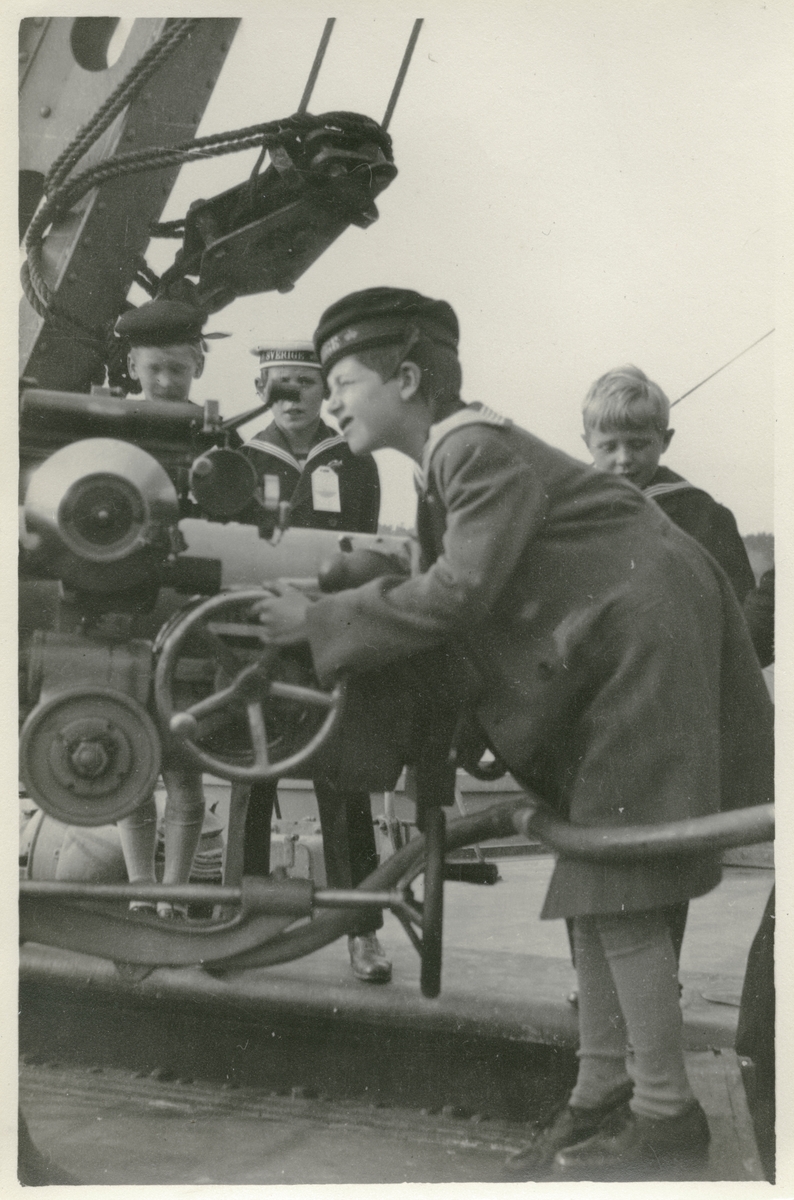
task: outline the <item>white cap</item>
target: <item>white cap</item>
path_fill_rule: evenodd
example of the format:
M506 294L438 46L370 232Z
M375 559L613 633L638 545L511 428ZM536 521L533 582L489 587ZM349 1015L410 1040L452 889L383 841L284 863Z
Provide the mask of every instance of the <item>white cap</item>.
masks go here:
M319 370L321 369L312 341L305 341L297 341L262 344L253 348L250 353L258 356L261 368L292 366L310 367Z

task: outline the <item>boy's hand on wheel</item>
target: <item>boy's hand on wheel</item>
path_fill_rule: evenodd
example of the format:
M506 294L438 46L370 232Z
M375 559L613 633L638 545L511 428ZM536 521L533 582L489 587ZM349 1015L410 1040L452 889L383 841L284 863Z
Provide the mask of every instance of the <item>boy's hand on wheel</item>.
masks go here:
M311 602L301 591L289 585L277 581L267 586L271 594L256 603L255 608L259 621L272 644L277 645L291 645L306 641L305 616Z

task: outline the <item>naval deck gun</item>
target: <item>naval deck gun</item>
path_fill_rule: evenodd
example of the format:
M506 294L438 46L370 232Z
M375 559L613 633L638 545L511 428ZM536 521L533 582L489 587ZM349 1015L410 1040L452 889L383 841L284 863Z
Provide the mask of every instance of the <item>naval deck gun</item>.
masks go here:
M406 763L412 768L420 836L390 858L355 893L315 888L303 881L225 879L222 888L23 882L22 937L143 966L205 962L219 967L265 965L302 955L347 932L351 911L365 904L392 908L422 956L422 991L434 997L440 989L444 855L458 846L538 828L547 844L585 855L669 853L704 836L724 845L769 838L772 811L724 814L703 828L601 831L596 842L549 816L538 798L522 797L446 828L444 807L453 801L456 767L478 772L484 745L451 705L435 704L444 673L428 661L323 691L306 656L265 645L256 618L256 602L269 581L286 578L311 591L354 585L383 572L404 574L413 568L407 539L288 528L284 513L258 496L249 463L236 450L235 421L223 421L213 405L152 404L115 394L108 335L134 281L153 292L192 280L197 298L215 312L241 294L289 287L346 227L375 219L373 199L396 175L386 125L352 113L308 116L309 85L295 117L203 139L192 138L238 24L237 20L136 21L118 64L105 65L110 25L85 19L25 20L21 32L25 267L21 328L22 577L21 770L31 795L44 811L74 826L118 821L151 793L167 746L238 785L280 775L325 756L342 781L388 791ZM183 162L254 145L272 157L267 171L209 201L198 201L173 228L157 230L184 239L171 271L158 280L141 257ZM168 895L174 899L216 902L220 915L179 930L129 910L129 901ZM420 905L410 888L422 872L425 897Z

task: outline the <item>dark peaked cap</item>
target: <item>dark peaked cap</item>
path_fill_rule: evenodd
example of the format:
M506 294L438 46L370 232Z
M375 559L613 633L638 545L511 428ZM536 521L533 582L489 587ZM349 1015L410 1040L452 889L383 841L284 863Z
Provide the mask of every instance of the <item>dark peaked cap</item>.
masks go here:
M158 298L121 314L115 325L115 335L126 340L130 346L164 346L198 342L202 335L202 327L208 315L205 311L182 301Z
M459 333L458 321L453 309L446 301L427 298L412 290L387 287L376 287L352 293L333 304L323 313L314 336L314 342L324 373L345 356L357 351L401 341L414 330L457 352Z

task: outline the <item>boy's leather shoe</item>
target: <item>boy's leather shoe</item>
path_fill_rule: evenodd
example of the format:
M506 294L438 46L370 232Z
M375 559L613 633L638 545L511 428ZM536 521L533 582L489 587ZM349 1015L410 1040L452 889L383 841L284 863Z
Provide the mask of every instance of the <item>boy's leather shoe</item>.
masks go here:
M392 964L385 955L375 934L371 934L348 938L349 951L352 971L357 978L366 982L383 983L390 981L392 974Z
M601 1129L605 1122L610 1124L628 1111L627 1104L633 1092L633 1084L629 1081L608 1094L597 1108L575 1107L567 1104L556 1113L545 1126L540 1129L529 1146L511 1156L504 1165L503 1172L505 1177L516 1180L541 1180L546 1178L558 1151L564 1148L584 1141Z
M646 1181L655 1180L676 1181L702 1179L703 1168L707 1165L710 1134L706 1116L699 1103L694 1100L683 1112L673 1118L651 1119L628 1112L619 1127L603 1128L587 1140L560 1150L555 1156L551 1178L555 1180L584 1181Z

